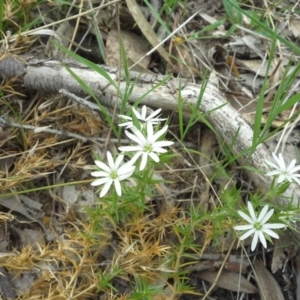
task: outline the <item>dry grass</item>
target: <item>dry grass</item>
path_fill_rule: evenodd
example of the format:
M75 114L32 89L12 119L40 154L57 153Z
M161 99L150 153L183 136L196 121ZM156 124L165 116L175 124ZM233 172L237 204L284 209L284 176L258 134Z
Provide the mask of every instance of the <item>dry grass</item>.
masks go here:
M61 136L15 128L3 131L4 137L1 142L1 191L4 198L20 192L43 206L43 213L36 224L26 218L20 223L17 217L15 225L19 235L24 235L24 230L29 229L40 232L43 238L26 241L26 235L19 242L9 237L0 261L1 266L7 269L24 298L29 299L93 299L97 299L97 291L99 284L99 269L105 277L117 268L121 272L111 279L123 282L128 292L134 275L147 280L149 284L164 284L168 286L168 275L179 271L181 267L180 256L185 249L178 248L179 253L170 252L171 245L178 242L182 237L175 227L187 225L190 221L183 210L173 205L166 196L166 187L156 184L157 191L163 198L156 203L149 199L149 213L134 213L134 205L127 210L133 215L127 218L127 222L118 224L109 216L99 210L97 202L89 203L86 207L61 196L63 186L76 182L78 190L90 190L89 183L91 179L89 175L93 163L92 152L94 146L88 143L84 143ZM45 97L37 94L37 99L33 104L22 101L21 111L17 104L12 108L24 125L50 126L63 132L68 131L77 133L84 136L94 136L100 132L104 137L110 130L101 119L88 111L67 103L65 99L58 99L54 96ZM127 299L128 295L122 296L108 285L102 291L104 299ZM157 294L155 299L176 299L176 286L169 287L167 292ZM2 214L1 222L4 226L13 220L14 209ZM16 234L14 227L9 226L5 234ZM29 278L26 283L20 279L27 274ZM91 211L90 217L85 211ZM8 110L8 115L13 116ZM174 255L179 257L174 260ZM101 149L105 149L104 144Z
M230 209L243 197L232 193L221 199L220 192L238 186L245 196L252 187L244 173L235 166L223 168L226 156L210 129L197 123L191 129L185 140L196 145L197 150L188 151L174 148L175 157L170 165L161 165L156 175L170 181L166 183L155 183L153 195L147 198L146 210L134 203L128 203L119 217L109 213L105 203L99 202L90 185L90 173L93 168L94 152L103 157L107 150L115 151L118 145L112 142L113 132L103 116L62 96L24 89L19 83L18 78L3 80L0 90L2 96L0 102L1 115L20 126L4 126L0 128L0 248L0 266L6 270L11 283L10 287L0 286L1 295L12 294L14 298L33 300L94 299L108 300L119 299L188 299L200 299L207 296L199 283L194 281L191 266L198 265L204 253L209 256L206 260L208 267L217 261L219 267L237 271L246 271L248 266L239 261L227 263L225 253L239 258L240 252L231 251L237 242L230 232L232 225L229 217ZM38 15L46 14L45 24L51 23L47 18L56 20L59 6L57 1L47 1L36 10L37 0L15 2L10 0L4 4L4 20L14 28L14 33L21 29L15 20L21 17L23 26ZM31 50L34 56L46 53L47 41L43 36L27 36L23 33L8 44L9 33L3 36L1 60L7 55L17 55ZM80 34L81 27L86 28L87 19L80 15L76 19L73 35ZM86 138L103 137L107 142L99 143L72 138L69 133L77 134ZM170 123L173 136L179 136L178 118L172 114ZM223 202L228 204L228 215L217 210ZM1 199L11 199L12 205L1 204ZM60 134L46 133L44 128L57 130ZM151 289L144 298L136 292ZM101 20L101 29L106 28L108 20ZM61 5L61 13L67 13L69 7ZM109 114L113 116L118 112L108 109ZM109 13L118 15L118 11L110 9ZM212 258L214 254L220 254L220 258ZM87 45L78 47L82 52ZM81 13L80 8L72 13ZM196 67L189 66L187 72ZM160 66L154 61L155 69ZM235 65L233 72L238 75ZM168 118L170 113L164 112Z

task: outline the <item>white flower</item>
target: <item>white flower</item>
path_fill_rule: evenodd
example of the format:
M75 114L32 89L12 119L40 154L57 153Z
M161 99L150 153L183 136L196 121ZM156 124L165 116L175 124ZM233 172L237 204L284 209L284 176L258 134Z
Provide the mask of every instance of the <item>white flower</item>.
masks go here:
M155 125L159 124L161 121L165 121L167 119L157 118L156 119L157 115L161 112L161 109L158 109L152 113L147 117L146 118L147 109L146 105L144 105L141 110L141 113L140 113L133 107L132 109L138 121L140 121L141 124L146 123L153 123L151 124ZM134 126L131 117L124 115L118 115L123 119L129 121L124 123L119 124L119 126L123 127L130 128Z
M126 120L126 122L118 124L118 126L127 128L127 129L132 127L134 126L133 123L132 118L128 116L120 114L118 116L124 120Z
M161 108L156 110L147 117L146 118L147 109L146 105L144 105L141 110L141 113L139 113L133 106L133 111L136 117L140 122L145 123L149 123L149 122L155 125L159 124L161 121L165 121L166 119L167 118L160 119L162 118L156 118L159 113L161 112Z
M131 128L133 134L126 130L125 133L127 137L137 143L137 145L131 146L125 146L119 147L119 150L123 152L136 152L131 160L132 164L142 155L141 165L140 166L140 170L144 170L149 155L155 162L159 162L159 158L158 154L167 152L167 150L163 148L171 145L174 143L171 141L156 141L167 131L168 127L167 125L157 132L153 134L153 124L149 122L147 125L147 137L141 131L134 127Z
M268 211L268 205L265 205L257 218L252 205L250 201L247 203L250 216L241 211L238 211L239 215L250 224L248 225L239 225L234 227L235 230L243 230L243 231L247 230L240 238L240 240L244 240L251 235L254 234L251 246L251 251L254 251L257 245L259 239L265 248L267 248L266 237L265 239L265 234L274 238L279 238L278 234L270 229L277 229L286 227L286 225L281 223L267 224L266 223L270 218L274 212L274 208Z
M104 185L100 193L100 197L103 197L108 191L113 182L114 183L115 189L119 197L122 194L120 181L124 180L130 177L133 173L136 167L132 165L130 161L120 166L123 160L124 155L119 155L114 162L112 155L108 150L107 155L108 165L107 165L100 161L96 160L95 163L102 171L95 171L90 174L96 177L102 177L97 179L90 184L93 186Z
M300 165L296 166L296 159L293 159L287 167L281 153L277 157L275 153L271 153L273 157L276 162L276 164L272 162L266 160L265 162L271 167L275 169L265 174L268 176L278 176L277 180L276 178L277 183L281 183L285 181L292 182L297 182L300 186L300 180L297 178L300 177L300 174L293 174L296 172L300 170Z

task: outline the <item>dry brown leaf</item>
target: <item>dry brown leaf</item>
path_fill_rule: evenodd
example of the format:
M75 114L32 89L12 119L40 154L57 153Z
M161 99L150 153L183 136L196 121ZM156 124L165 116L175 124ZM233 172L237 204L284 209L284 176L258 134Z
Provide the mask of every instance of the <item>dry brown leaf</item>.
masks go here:
M248 273L247 268L249 265L248 261L239 255L229 255L224 265L224 260L226 257L226 255L218 253L213 253L210 251L206 251L206 253L201 254L199 263L193 264L185 268L186 271L191 272L195 271L198 272L203 271L209 269L213 269L220 268L223 264L225 270L228 270L244 274Z
M254 262L254 267L256 278L258 284L258 288L260 296L262 300L284 300L284 297L280 288L277 282L274 278L272 274L268 271L264 265L260 260L256 260L255 264Z
M32 287L37 276L36 272L33 271L32 273L28 272L24 272L21 274L15 275L13 278L13 286L18 296L23 295L28 293Z
M240 59L236 59L236 63L237 61L240 69L242 69L245 73L245 71L249 71L253 73L257 74L262 77L265 77L270 75L274 70L274 66L271 65L268 71L269 71L267 75L267 64L262 65L263 61L259 59L247 60Z
M78 219L83 220L90 218L85 209L87 207L92 207L95 203L95 196L93 192L93 190L89 189L82 185L83 186L77 186L73 185L75 186L64 186L62 189L61 193L61 197L64 202L66 206L66 211L70 212L72 211L76 212L76 218L80 218Z
M205 271L198 273L197 276L203 280L207 281L213 284L216 280L216 286L217 286L231 291L249 293L257 293L258 291L256 287L245 278L245 277L238 273L227 270L222 270L222 272L217 280L217 282L216 279L218 275L218 271L214 271L206 270Z
M39 203L23 195L18 196L20 197L14 197L2 199L0 205L5 207L12 211L12 212L16 212L24 216L30 220L37 221L42 215L43 214L42 209L42 205Z
M12 276L7 272L5 268L1 267L0 268L0 289L1 299L15 299L17 295L16 296L16 292L12 284Z
M271 86L275 85L282 77L285 71L282 65L282 59L273 58L272 63L272 64L274 67L273 72L271 74L269 79L270 83Z
M40 231L31 229L26 229L28 228L23 229L15 228L15 230L18 234L22 241L23 246L32 246L32 249L37 250L39 249L39 246L45 246L45 244L44 233Z
M122 39L128 62L128 65L131 66L135 63L139 61L139 62L133 69L134 71L145 72L147 69L150 62L150 57L145 55L148 51L147 41L143 38L136 35L130 32L124 31L111 30L108 35L106 45L106 64L109 66L118 67L123 64L120 60L120 33Z
M264 56L266 52L260 40L251 35L245 35L244 37L238 38L231 42L226 45L228 47L237 55L244 57L246 56L252 59L259 57L264 60Z
M300 300L300 252L298 252L294 260L296 266L295 271L296 285L296 289L295 293L297 296L296 300Z
M192 55L187 47L179 44L174 47L173 51L173 55L176 59L172 65L176 68L175 69L182 77L187 78L192 78L193 74L199 75L199 71L197 70L193 59L193 55Z
M265 59L264 58L266 51L263 46L260 40L251 35L245 35L245 36L240 39L255 53L255 54L263 59Z
M291 16L289 20L289 28L293 33L293 34L296 38L300 36L300 20L299 16Z
M281 270L285 264L291 259L296 256L297 253L299 249L298 243L294 240L292 232L288 230L285 230L280 236L280 240L275 240L275 246L273 254L271 269L273 273L277 272L280 268ZM285 153L287 152L285 149Z
M227 50L220 44L216 41L213 43L194 40L192 41L185 41L178 37L179 42L175 43L173 49L172 54L176 59L173 64L174 70L172 70L176 72L180 71L181 75L187 78L191 78L195 75L201 77L209 70L211 71L214 69L221 74L226 78L231 74L230 64L229 66L226 59L227 55Z
M8 250L9 242L8 243L9 239L8 236L9 236L6 229L6 226L0 226L0 253L6 253L10 250Z
M66 53L57 47L55 43L52 42L54 41L67 48L72 37L74 29L67 20L61 24L53 35L49 40L48 45L47 44L49 55L57 57L62 58L66 56Z
M72 206L72 205L76 204L83 207L89 205L87 206L91 206L95 203L95 199L93 191L89 189L87 189L83 186L79 187L75 185L72 185L68 186L64 186L62 189L62 198L68 205Z
M127 6L134 19L138 25L143 34L152 46L155 47L161 42L148 22L141 11L141 10L135 0L126 0ZM168 54L162 46L161 46L156 49L159 53L164 59L167 62L171 65L170 59Z
M199 159L199 166L204 175L209 179L212 175L215 169L213 166L212 161L214 155L216 151L216 149L217 141L215 136L212 131L208 129L204 129L202 134L200 147L199 152L202 154ZM209 196L209 192L211 187L209 181L205 179L204 183L203 190L200 196L199 203L200 201L201 206L205 208L205 211L208 211L209 203L210 201Z

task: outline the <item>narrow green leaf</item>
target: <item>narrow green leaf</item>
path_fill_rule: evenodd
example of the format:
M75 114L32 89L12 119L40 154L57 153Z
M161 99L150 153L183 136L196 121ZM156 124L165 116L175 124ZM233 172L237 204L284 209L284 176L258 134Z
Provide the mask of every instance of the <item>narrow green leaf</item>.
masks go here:
M261 22L260 22L249 13L246 11L241 10L239 6L235 3L237 2L233 0L225 0L227 1L235 8L252 20L254 24L258 25L260 28L264 29L264 33L263 31L262 34L269 38L269 37L273 37L275 36L278 40L291 49L292 52L297 54L300 55L300 48L296 45L294 43L290 42L280 35L275 32L271 29Z
M229 0L222 0L224 7L229 19L233 25L234 24L236 23L241 24L242 22L242 10L239 6L238 2L235 0L227 1ZM236 8L232 7L231 2L234 2L236 6Z
M115 82L104 69L100 66L76 54L64 47L58 43L54 41L53 43L61 50L68 54L71 57L82 63L91 69L95 71L105 78L110 84L116 88L118 95L121 99L122 95L122 94Z

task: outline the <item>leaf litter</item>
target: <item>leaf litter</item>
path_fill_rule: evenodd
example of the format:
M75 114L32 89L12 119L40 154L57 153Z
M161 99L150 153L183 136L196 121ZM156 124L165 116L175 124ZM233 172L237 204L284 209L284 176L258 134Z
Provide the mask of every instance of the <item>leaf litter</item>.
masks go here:
M147 278L151 284L163 286L162 290L152 299L200 299L208 296L209 284L214 287L213 298L223 292L224 299L232 299L228 291L255 293L259 292L261 299L283 299L282 288L267 269L266 265L257 259L251 269L238 250L234 250L238 245L230 233L229 224L224 221L217 236L213 236L212 221L205 215L222 202L219 196L226 187L241 184L245 189L249 187L243 171L220 168L217 178L211 179L217 165L222 166L222 145L211 130L198 123L193 126L185 140L193 143L201 156L189 154L181 149L168 170L159 170L156 178L167 179L168 183L156 185L156 194L149 202L149 213L136 214L125 224L117 224L100 211L89 182L93 159L92 152L96 150L101 156L108 150L114 151L116 146L110 141L111 129L102 116L63 97L19 89L13 81L0 86L6 98L1 103L2 114L15 121L22 120L22 124L36 126L37 130L27 130L23 128L1 128L0 184L2 193L0 222L1 226L1 281L0 290L4 299L20 297L27 299L130 299L131 283L139 276ZM180 3L175 9L169 25L175 30L183 21L201 9L198 14L160 49L158 54L146 55L148 47L154 46L168 35L163 26L159 25L160 36L155 34L154 27L139 28L142 20L153 15L147 6L134 1L127 7L124 2L118 7L107 2L106 7L100 10L98 22L101 36L106 43L106 59L109 65L117 66L121 63L117 37L122 36L127 57L130 65L137 62L144 72L174 72L195 82L197 78L205 78L205 73L215 70L220 80L220 90L224 92L232 105L239 108L244 116L253 124L256 103L264 77L268 78L269 87L264 105L266 115L277 87L291 63L296 64L298 57L293 57L288 48L278 42L278 56L268 68L266 59L271 47L270 40L247 30L247 19L237 33L227 36L227 25L219 24L215 30L209 30L206 39L199 39L196 33L221 20L225 12L220 1L207 5L205 1L190 1L186 7ZM97 49L97 31L91 29L93 25L90 18L78 17L79 26L73 27L67 20L57 30L66 48L73 39L80 54L97 62L104 62L98 50L93 53L86 49ZM193 233L195 247L188 249L185 257L180 257L182 249L172 247L182 243L188 237L179 233L180 226L190 224L191 219L186 212L198 202L203 208L203 218ZM282 36L294 41L299 35L299 16L294 13L273 10L284 22L279 23ZM273 272L278 271L298 255L289 249L298 249L288 236L283 253L275 246L274 256L269 258ZM40 47L44 47L43 39L13 39L10 51L15 54L19 53L18 47L23 46L23 52L29 49L36 55L40 55ZM179 283L172 274L181 271L188 271L186 281L195 291L180 292ZM87 137L108 137L105 144L94 144L73 139L67 133L74 133ZM164 117L170 117L173 136L180 136L177 116L165 111ZM41 7L51 22L57 21L57 17L49 2ZM98 290L103 279L115 273L111 281L111 289ZM47 46L52 56L63 54L46 38ZM292 137L286 141L294 155L298 140L294 141ZM42 131L47 126L57 129L63 135L55 135ZM181 258L172 267L168 263L174 255ZM20 95L35 95L29 102ZM138 14L131 15L133 5L138 9ZM251 282L245 276L249 272L253 272ZM232 177L229 182L222 172L226 172ZM30 15L39 16L37 8ZM118 24L128 31L118 31ZM277 140L270 142L270 148L277 144ZM286 121L288 117L284 115L280 122ZM299 87L295 86L294 93L299 92ZM232 255L224 257L224 252Z

